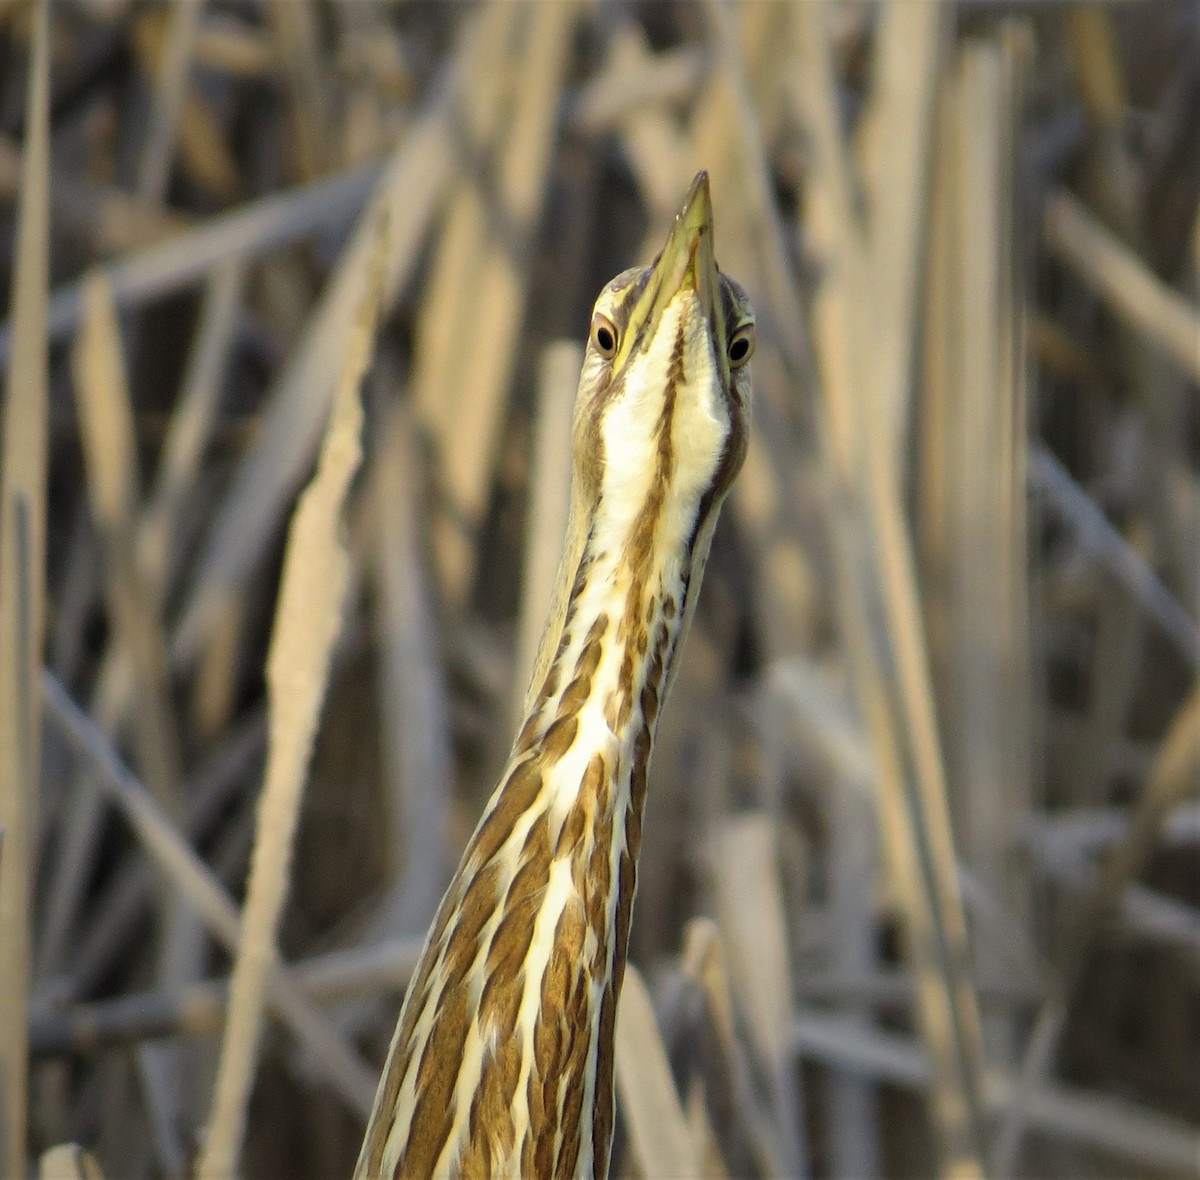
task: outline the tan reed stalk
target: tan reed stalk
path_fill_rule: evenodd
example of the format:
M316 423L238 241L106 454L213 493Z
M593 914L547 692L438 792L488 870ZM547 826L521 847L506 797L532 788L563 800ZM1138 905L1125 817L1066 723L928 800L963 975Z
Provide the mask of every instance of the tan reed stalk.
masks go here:
M197 1175L215 1180L236 1174L261 1030L268 972L277 960L276 933L286 893L300 803L344 603L350 563L341 540L343 503L361 458L362 408L358 389L370 362L388 245L385 224L373 243L363 297L345 349L344 365L332 406L316 474L299 501L290 528L268 665L269 745L243 920L231 985L229 1014L224 1036L207 1139L197 1167Z
M868 275L867 236L855 212L854 185L837 115L827 23L829 6L813 4L798 9L798 28L805 70L800 89L802 108L814 139L816 164L809 224L822 249L826 272L814 303L832 481L838 498L851 506L835 535L841 614L861 707L870 730L876 766L880 823L889 870L904 912L908 952L918 984L918 1013L935 1065L931 1108L940 1143L941 1174L954 1177L983 1176L986 1146L981 1118L981 1053L976 1002L967 970L966 930L958 890L943 772L910 544L895 461L877 412L875 375L868 364L874 290Z
M216 518L172 641L172 659L185 662L197 656L208 630L221 616L223 603L230 599L260 556L264 545L311 459L325 421L343 359L343 343L360 306L377 219L386 209L392 250L385 266L382 305L389 308L399 288L414 269L444 186L456 163L451 128L462 76L471 74L477 43L473 24L468 23L436 91L406 134L377 181L371 199L307 323L303 337L266 395L264 417L253 445L244 453L231 488L215 512Z
M1140 332L1196 382L1200 379L1200 309L1154 274L1143 260L1117 238L1070 193L1059 190L1048 199L1043 218L1047 247L1097 292L1130 327Z
M169 8L167 29L149 114L149 127L139 163L137 193L139 200L149 206L160 204L167 188L182 114L190 80L191 60L204 0L179 0Z
M14 336L3 411L0 460L0 774L0 1026L0 1173L15 1177L25 1175L29 930L32 860L31 841L37 831L37 790L40 770L41 704L36 682L42 656L45 579L47 441L47 307L49 228L49 52L48 1L34 4L12 305Z
M139 563L137 548L138 487L135 426L114 301L104 273L96 272L86 286L83 327L72 358L92 517L102 542L104 577L114 635L113 659L120 665L123 653L132 672L132 728L139 768L168 816L177 824L183 820L182 770L178 726L171 699L165 644L160 621L158 588ZM137 1054L163 1169L176 1174L184 1168L184 1149L177 1135L180 1070L176 1051L163 1046L145 1046ZM161 898L157 954L159 983L181 985L200 971L204 948L202 929L177 895Z
M468 182L467 205L477 255L455 277L466 305L460 315L431 324L451 353L447 385L432 394L440 400L442 425L452 425L452 433L443 434L440 458L448 498L472 535L482 524L525 311L529 257L541 219L557 126L556 114L565 81L577 11L576 0L562 0L518 10L519 50L501 62L502 81L511 98L511 107L494 127L493 153L496 193L488 199L504 216L498 224L490 215L473 178ZM452 607L461 605L474 573L475 535L462 536L462 525L440 521L434 535L442 589ZM429 395L417 387L418 406L425 406ZM462 339L472 340L470 348L461 348Z
M695 1145L679 1099L647 986L636 966L627 965L620 1004L617 1011L615 1060L617 1092L630 1137L631 1153L641 1175L688 1178L701 1176Z

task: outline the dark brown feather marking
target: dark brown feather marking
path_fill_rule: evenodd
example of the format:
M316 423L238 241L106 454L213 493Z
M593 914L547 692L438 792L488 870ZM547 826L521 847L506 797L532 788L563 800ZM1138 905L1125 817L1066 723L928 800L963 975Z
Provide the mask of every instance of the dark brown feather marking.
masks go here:
M468 988L461 987L442 993L442 1006L429 1033L418 1068L416 1082L416 1098L408 1141L396 1173L402 1176L431 1175L452 1128L455 1114L454 1090L471 1021Z
M535 742L541 727L542 719L535 710L529 716L524 723L514 745L514 755L519 756L528 754Z
M591 759L581 781L577 796L562 826L555 849L555 858L567 856L573 858L576 870L575 881L577 889L579 888L577 855L586 831L594 822L606 804L604 788L606 772L605 759L603 753L596 753Z
M657 716L658 706L658 695L654 686L648 682L642 690L639 701L644 723L648 726L653 726Z
M464 854L463 864L473 863L476 871L488 864L510 836L517 820L531 808L543 786L541 766L535 758L525 758L512 769L494 808L484 819Z
M472 1102L469 1125L469 1145L461 1157L465 1175L471 1169L486 1180L491 1180L494 1170L492 1159L504 1159L512 1149L515 1130L512 1117L512 1102L519 1074L520 1056L517 1043L511 1035L495 1039L495 1047L483 1061L480 1085Z
M534 1153L535 1143L533 1135L527 1127L522 1143L520 1175L525 1176L534 1176ZM531 1074L528 1087L531 1092L534 1087L534 1079ZM529 1109L532 1110L532 1104Z
M555 1162L555 1176L568 1180L573 1176L579 1150L580 1126L585 1087L588 1052L591 1046L591 1028L588 979L581 966L577 964L571 997L564 1009L563 1016L568 1032L568 1042L565 1062L561 1074L562 1106L560 1143Z
M532 756L541 766L552 766L557 764L572 746L578 730L578 717L573 715L565 715L561 713L546 732L538 749ZM567 691L573 691L570 686Z
M674 452L671 425L674 412L678 385L684 378L684 335L681 321L677 334L668 368L661 412L654 429L657 446L655 471L651 479L649 494L632 526L625 557L630 569L630 584L625 608L620 621L620 633L626 644L634 629L640 622L646 595L646 585L653 560L654 540L674 465Z
M554 946L543 974L537 1022L534 1032L534 1057L531 1070L531 1089L535 1073L541 1084L538 1105L544 1121L540 1126L533 1121L531 1108L531 1130L537 1140L534 1158L536 1175L550 1176L553 1166L555 1137L560 1093L583 1085L583 1074L571 1075L567 1058L569 1040L578 1031L571 1018L570 998L583 969L582 955L585 927L582 905L575 899L569 899L564 907L555 930Z
M593 1169L596 1180L604 1180L607 1176L614 1115L614 1091L613 1086L616 992L610 979L603 992L598 1029L596 1085L593 1120Z
M555 845L554 854L555 859L575 858L582 842L586 829L594 814L588 810L580 799L571 807L561 828Z
M503 916L492 937L485 963L485 980L479 1002L481 1032L485 1034L493 1023L499 1035L512 1035L523 990L523 966L534 934L541 897L548 881L550 861L547 824L544 816L533 823L521 854L522 863L509 886L503 902Z
M537 720L540 714L540 710L554 694L557 688L559 669L558 663L552 663L546 675L536 701L536 707L531 713L530 720ZM569 642L569 632L564 630L562 645L564 649Z
M628 847L621 852L618 873L618 890L614 955L614 973L618 966L623 970L624 962L627 954L632 907L636 885L636 873L635 862Z
M480 1030L495 1026L498 1036L513 1034L524 985L523 964L533 937L536 920L536 908L527 901L504 916L492 940L485 969L487 974L480 998Z
M479 1097L478 1092L471 1111L469 1140L450 1170L450 1180L493 1180L494 1171L490 1139L477 1124L476 1108Z
M456 987L464 978L479 950L479 938L484 927L495 912L497 901L498 865L493 861L471 881L459 910L459 916L453 937L445 955L445 987Z
M596 939L595 957L592 964L594 970L607 963L609 950L608 939L612 844L614 820L612 810L606 807L595 833L584 880L580 892L584 900L587 919Z
M631 795L634 800L627 810L625 818L625 847L635 859L639 855L642 826L642 811L636 800L645 797L646 771L644 767L636 767L631 778Z
M557 716L561 719L575 715L590 695L593 678L601 655L601 644L597 642L584 648L581 653L575 674L560 698Z

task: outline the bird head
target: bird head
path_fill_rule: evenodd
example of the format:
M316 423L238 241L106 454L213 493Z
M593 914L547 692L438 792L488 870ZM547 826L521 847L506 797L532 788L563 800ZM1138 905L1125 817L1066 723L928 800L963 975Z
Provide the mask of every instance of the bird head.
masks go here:
M648 266L625 271L603 289L594 307L576 406L574 440L577 493L595 507L594 527L611 532L615 544L653 509L656 547L664 553L695 542L740 469L746 450L750 396L749 362L755 343L755 317L742 287L718 270L714 253L712 204L706 172L696 176L658 257Z

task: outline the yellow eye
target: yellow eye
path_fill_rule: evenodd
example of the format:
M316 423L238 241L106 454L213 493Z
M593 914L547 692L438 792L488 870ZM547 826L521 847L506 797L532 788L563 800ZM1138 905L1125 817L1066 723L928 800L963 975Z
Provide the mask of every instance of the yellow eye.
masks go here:
M593 344L597 352L605 359L612 359L616 354L618 346L618 331L616 326L610 318L602 313L597 312L593 317L591 335Z
M727 351L728 357L732 367L737 368L748 362L754 350L755 340L755 326L751 323L742 325L731 336Z

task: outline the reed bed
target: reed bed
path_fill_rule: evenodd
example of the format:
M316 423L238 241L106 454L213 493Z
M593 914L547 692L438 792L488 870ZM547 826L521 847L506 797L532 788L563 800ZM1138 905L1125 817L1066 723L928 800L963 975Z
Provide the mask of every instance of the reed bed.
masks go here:
M0 5L0 265L10 297L0 339L0 1174L75 1177L348 1175L422 932L505 757L548 600L565 519L570 408L591 301L603 281L652 255L694 171L712 175L719 263L750 290L759 321L752 448L724 515L652 768L632 950L618 1025L616 1176L1047 1177L1200 1176L1200 12L1194 4L920 0L401 3L382 0L11 0Z

